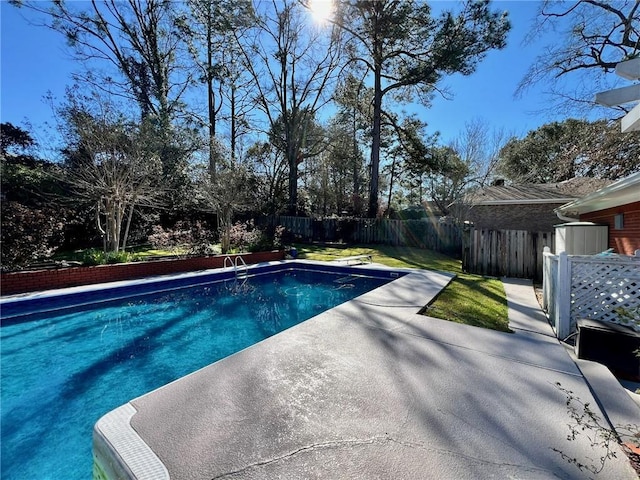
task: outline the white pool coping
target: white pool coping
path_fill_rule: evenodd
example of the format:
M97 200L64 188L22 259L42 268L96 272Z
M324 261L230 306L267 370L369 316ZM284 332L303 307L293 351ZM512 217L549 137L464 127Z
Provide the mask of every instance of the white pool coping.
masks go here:
M169 472L161 461L131 426L130 421L137 411L133 405L127 403L104 415L94 426L94 462L97 462L106 474L115 478L130 478L140 480L169 480Z

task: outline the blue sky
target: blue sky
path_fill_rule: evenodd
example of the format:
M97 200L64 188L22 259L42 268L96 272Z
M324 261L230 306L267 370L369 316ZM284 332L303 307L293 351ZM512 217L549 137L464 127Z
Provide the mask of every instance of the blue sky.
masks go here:
M539 114L545 103L543 84L529 91L525 98L518 99L513 96L516 87L543 46L557 39L548 36L535 44L524 45L523 41L530 28L537 9L537 1L493 1L496 8L509 11L512 25L506 50L490 52L472 76L454 75L443 82L455 96L453 100L435 99L431 109L417 109L420 118L427 122L431 132L438 130L444 143L451 141L462 131L466 122L479 117L493 128L503 128L520 136L548 121L563 120L563 115L553 116L548 112ZM45 136L43 125L52 120L52 111L43 99L49 90L58 99L63 99L65 87L71 83L70 74L75 67L61 35L45 28L29 24L28 18L33 18L31 12L10 6L6 0L0 0L1 15L0 60L0 120L22 126L28 121L33 127L37 139L42 142Z

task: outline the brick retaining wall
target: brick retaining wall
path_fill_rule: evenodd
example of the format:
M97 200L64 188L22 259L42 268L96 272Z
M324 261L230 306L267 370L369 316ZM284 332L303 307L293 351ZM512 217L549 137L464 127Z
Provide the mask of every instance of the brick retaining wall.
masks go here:
M225 256L196 257L177 259L173 259L84 267L76 267L46 270L4 273L0 275L0 295L8 295L76 286L99 283L127 280L152 276L217 268L223 267ZM286 257L284 251L249 253L240 255L248 265L262 262L282 260ZM230 257L235 258L235 254Z

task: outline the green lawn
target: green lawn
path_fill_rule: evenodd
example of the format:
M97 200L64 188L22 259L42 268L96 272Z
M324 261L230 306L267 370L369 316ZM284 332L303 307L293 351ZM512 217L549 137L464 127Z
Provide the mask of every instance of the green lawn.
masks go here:
M372 255L374 262L394 267L405 268L415 268L453 272L458 276L447 286L430 305L426 306L421 313L425 315L464 324L508 332L508 321L506 295L502 283L499 279L463 274L460 261L434 251L406 247L384 246L364 246L330 247L295 244L301 258L330 261L340 257L364 254Z
M416 248L380 245L354 246L338 246L330 247L296 244L295 246L299 253L299 257L311 260L330 261L341 257L365 254L372 255L374 262L393 267L402 268L416 268L446 271L456 273L461 273L461 262L449 256L433 251Z

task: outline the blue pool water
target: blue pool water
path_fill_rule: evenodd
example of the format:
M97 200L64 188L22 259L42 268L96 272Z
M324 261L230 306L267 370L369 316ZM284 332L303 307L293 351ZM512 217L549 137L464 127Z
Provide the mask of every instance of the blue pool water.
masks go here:
M89 306L66 308L63 299L40 302L38 309L50 307L56 309L28 315L6 318L15 307L3 309L1 336L1 471L3 479L60 479L69 480L90 478L92 467L91 437L93 425L102 415L134 398L216 361L387 282L391 279L299 270L284 270L250 277L245 283L231 279L136 295L130 290L127 297L103 302L94 293Z

